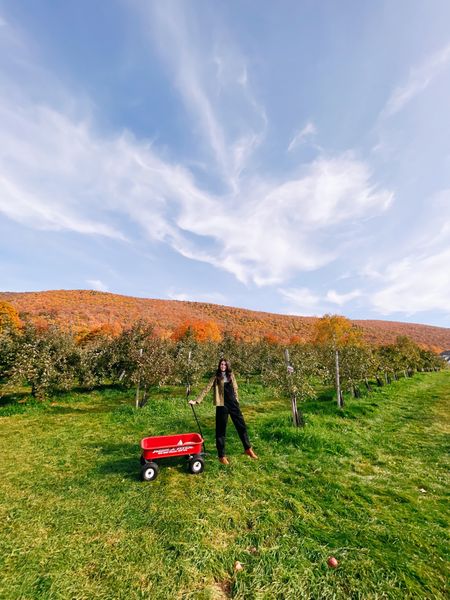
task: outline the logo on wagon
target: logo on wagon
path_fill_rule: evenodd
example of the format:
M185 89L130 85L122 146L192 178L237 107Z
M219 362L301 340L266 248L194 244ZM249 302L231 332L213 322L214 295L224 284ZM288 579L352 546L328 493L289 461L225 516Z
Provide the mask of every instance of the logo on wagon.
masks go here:
M158 449L153 450L153 454L164 455L171 454L175 454L189 451L189 449L193 446L189 445L185 445L183 446L177 446L172 448Z

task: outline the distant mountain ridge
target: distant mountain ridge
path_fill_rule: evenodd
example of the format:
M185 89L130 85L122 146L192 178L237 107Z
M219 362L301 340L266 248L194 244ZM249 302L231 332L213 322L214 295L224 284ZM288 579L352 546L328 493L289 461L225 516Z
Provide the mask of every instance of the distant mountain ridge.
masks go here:
M22 317L27 317L35 322L52 322L66 328L72 328L78 331L95 328L106 324L120 328L127 327L137 320L142 319L154 324L159 335L168 336L179 326L185 322L210 321L216 322L220 329L249 340L270 336L286 342L293 338L305 341L310 340L315 317L296 316L256 311L207 303L186 301L139 298L89 290L54 290L37 292L0 292L0 300L11 303ZM390 321L374 320L353 320L352 322L361 328L365 339L370 343L381 344L394 342L398 335L406 335L418 343L432 347L437 351L450 349L450 328Z

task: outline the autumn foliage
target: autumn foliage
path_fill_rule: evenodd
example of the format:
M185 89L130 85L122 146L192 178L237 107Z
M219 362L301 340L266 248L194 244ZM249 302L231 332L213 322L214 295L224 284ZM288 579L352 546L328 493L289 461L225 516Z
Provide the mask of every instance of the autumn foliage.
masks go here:
M10 303L6 302L0 302L0 333L7 329L17 330L22 327L22 323L20 319L17 311Z
M29 321L43 330L53 325L75 332L81 341L85 336L108 334L107 329L120 332L136 322L142 320L153 326L156 334L163 339L178 337L189 327L194 327L197 339L217 340L227 331L236 339L251 342L264 339L292 343L312 341L315 336L314 325L318 318L285 315L254 311L212 304L195 302L136 298L88 290L53 291L20 293L0 292L0 304L12 307L15 312L15 324L19 315L21 321ZM372 345L394 344L397 337L406 335L416 343L440 351L450 349L450 329L416 324L384 321L359 320L350 322L358 328L362 339Z
M361 343L362 334L361 330L354 325L350 320L343 316L339 315L331 315L327 314L315 322L314 327L314 335L313 342L319 345L329 344L335 348L339 348L344 346Z
M172 339L177 341L185 337L188 332L192 334L195 340L199 342L212 341L216 342L221 340L222 336L221 332L216 322L212 321L200 321L202 320L190 321L186 320L176 328L172 335Z

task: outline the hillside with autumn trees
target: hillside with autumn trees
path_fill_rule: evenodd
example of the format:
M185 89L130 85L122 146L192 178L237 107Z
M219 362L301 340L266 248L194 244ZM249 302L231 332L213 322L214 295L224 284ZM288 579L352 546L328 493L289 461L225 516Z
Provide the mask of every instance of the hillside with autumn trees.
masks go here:
M59 290L36 292L0 292L0 302L6 302L12 305L23 320L28 320L41 327L55 324L83 335L100 328L116 334L140 319L154 325L157 334L163 338L181 335L188 325L197 330L199 339L218 339L225 330L240 339L250 341L265 338L286 343L292 341L310 341L316 318L269 313L207 303L184 301L139 298L88 290ZM422 344L439 351L450 348L450 329L418 324L373 320L354 320L354 324L362 330L363 338L371 344L392 344L399 335L408 336L418 344Z

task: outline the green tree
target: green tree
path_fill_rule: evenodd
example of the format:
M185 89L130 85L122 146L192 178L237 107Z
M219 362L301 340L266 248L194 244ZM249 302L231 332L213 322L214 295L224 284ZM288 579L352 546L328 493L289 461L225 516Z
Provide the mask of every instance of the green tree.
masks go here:
M47 330L38 330L32 324L27 324L20 339L15 357L14 364L11 369L11 379L16 382L26 382L30 384L32 389L32 395L42 400L57 389L70 389L77 380L77 372L79 361L79 354L74 338L70 333L64 332L54 325Z
M304 426L305 422L301 409L299 409L298 404L316 396L315 380L320 373L317 348L310 344L296 344L290 346L289 350L279 348L277 354L268 362L263 364L262 379L265 384L272 386L280 396L291 399L294 425Z

